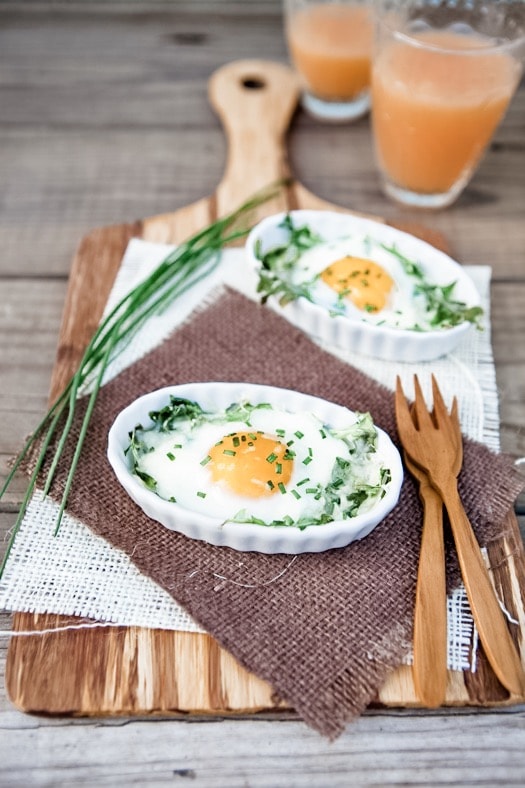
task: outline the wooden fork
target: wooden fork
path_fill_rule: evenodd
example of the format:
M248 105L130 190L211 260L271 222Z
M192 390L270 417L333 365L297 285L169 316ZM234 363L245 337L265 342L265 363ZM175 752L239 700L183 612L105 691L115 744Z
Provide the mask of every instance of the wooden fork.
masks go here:
M432 486L429 475L414 464L405 451L403 459L408 470L417 479L419 486L419 496L423 506L423 522L417 580L414 619L413 676L416 691L419 698L427 708L439 707L445 700L447 680L447 654L448 650L447 629L447 602L445 556L443 526L443 504L440 493ZM461 462L461 452L457 451L455 465L455 474L459 473ZM454 397L451 416L457 419L457 401Z
M436 381L432 375L432 387L434 402L434 418L427 410L419 382L415 375L415 402L413 407L417 423L416 428L398 376L395 401L398 432L404 448L412 462L427 473L434 487L440 494L448 513L461 571L472 613L487 658L500 682L513 694L522 698L525 694L525 680L519 656L506 624L505 618L491 582L481 551L460 499L457 487L457 477L462 460L462 444L458 420L447 411Z

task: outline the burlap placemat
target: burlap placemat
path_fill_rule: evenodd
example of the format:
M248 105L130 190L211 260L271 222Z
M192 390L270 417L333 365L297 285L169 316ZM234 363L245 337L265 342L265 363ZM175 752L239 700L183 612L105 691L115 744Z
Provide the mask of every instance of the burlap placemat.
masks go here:
M226 289L214 302L198 312L161 345L109 382L100 392L80 464L69 498L68 511L118 548L126 552L139 569L163 587L246 668L263 678L313 727L330 738L339 734L348 720L362 712L374 698L389 672L398 666L410 648L421 521L421 511L414 482L406 477L398 506L368 537L343 549L299 556L268 556L216 547L179 535L148 519L122 490L106 460L107 433L118 412L141 394L166 385L206 381L244 381L290 388L327 399L358 411L370 411L376 424L396 439L392 392L327 353L277 315L236 292ZM502 522L523 484L507 459L468 439L459 490L479 540L483 544L501 534ZM64 471L56 477L51 495L58 498L64 483ZM459 577L450 554L449 581L454 583Z

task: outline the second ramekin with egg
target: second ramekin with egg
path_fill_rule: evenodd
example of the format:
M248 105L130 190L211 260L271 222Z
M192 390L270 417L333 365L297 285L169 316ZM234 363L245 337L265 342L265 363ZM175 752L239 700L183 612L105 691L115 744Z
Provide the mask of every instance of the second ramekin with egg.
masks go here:
M474 284L460 265L447 255L419 239L387 225L347 214L327 211L297 210L268 217L258 224L248 236L246 247L248 260L257 270L259 294L292 323L310 334L336 346L381 359L408 362L428 361L451 352L474 324L479 326L482 314L479 295Z

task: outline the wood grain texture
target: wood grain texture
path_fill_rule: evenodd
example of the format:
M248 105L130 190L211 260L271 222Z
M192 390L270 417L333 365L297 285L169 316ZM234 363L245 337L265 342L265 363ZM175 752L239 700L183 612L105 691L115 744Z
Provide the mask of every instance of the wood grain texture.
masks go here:
M423 469L439 494L447 511L457 556L472 615L484 650L490 664L499 680L511 694L523 699L525 692L525 676L519 655L509 631L507 618L502 609L487 570L485 560L459 494L457 478L463 464L463 446L456 400L449 414L436 381L432 376L433 409L429 410L425 402L419 380L414 378L415 399L412 413L398 377L396 389L396 421L399 435L408 456ZM434 558L443 561L443 547L436 552Z
M68 632L37 637L14 639L8 656L6 682L12 701L23 710L52 713L103 714L133 714L175 712L239 713L273 709L281 705L269 686L244 670L209 636L125 628L121 630ZM229 145L225 173L214 194L174 213L157 216L129 225L120 225L94 230L82 240L73 263L52 381L52 399L62 390L97 324L129 237L135 236L176 243L238 205L254 191L289 175L284 138L299 95L297 79L287 67L269 62L250 60L233 62L216 71L209 82L210 101L220 116ZM274 212L295 207L330 207L297 182L280 191L279 196L259 209L254 220ZM393 675L379 701L398 706L417 703L410 672L402 671ZM69 622L64 617L15 614L14 630L49 629ZM468 703L469 695L456 679L447 687L447 703ZM413 229L425 237L425 226L415 225ZM475 701L490 702L481 690ZM67 679L62 670L67 657Z
M414 618L413 657L413 679L417 695L423 704L430 708L438 707L443 703L446 692L448 640L447 631L447 604L443 509L443 501L430 482L429 476L410 460L405 452L404 457L404 465L418 483L418 492L423 508L423 524L417 578Z
M0 162L3 196L0 236L3 274L68 274L72 253L81 237L95 227L165 213L213 193L225 166L226 146L220 125L206 99L209 74L230 60L257 57L286 62L287 56L282 28L280 0L262 3L217 0L207 3L178 0L176 4L106 3L2 3L0 9L0 65L2 69L2 100ZM488 154L468 189L451 209L432 215L427 223L451 239L453 252L464 262L494 264L498 277L522 277L524 260L522 231L525 169L522 165L525 133L524 96L520 95L512 104ZM287 146L291 169L300 182L323 199L396 222L402 220L421 222L421 213L399 208L382 197L375 169L368 117L350 126L325 126L299 112L294 116ZM38 244L40 255L37 267L28 252Z
M11 726L2 732L4 752L0 769L7 785L20 787L37 784L68 786L85 785L185 785L214 788L219 785L231 788L273 788L277 786L296 786L300 788L394 785L415 786L458 785L523 786L523 717L515 710L492 712L459 712L445 720L441 715L382 710L369 713L335 742L327 743L295 721L285 718L281 721L256 718L250 721L224 720L216 722L204 717L191 724L176 724L168 720L141 719L132 723L116 720L87 721L24 717L26 730ZM38 758L29 751L28 743L38 751Z

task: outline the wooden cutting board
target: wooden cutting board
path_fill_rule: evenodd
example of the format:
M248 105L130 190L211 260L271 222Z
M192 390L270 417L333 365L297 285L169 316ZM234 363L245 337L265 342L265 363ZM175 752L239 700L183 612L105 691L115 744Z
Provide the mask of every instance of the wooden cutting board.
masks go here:
M175 713L251 714L257 711L280 713L285 707L273 694L271 686L245 671L210 635L126 627L59 632L11 639L6 667L6 686L13 703L23 711L79 715ZM228 140L228 158L223 178L213 194L175 212L137 222L95 229L82 240L73 262L50 393L53 401L71 376L99 320L128 241L133 236L160 242L178 242L238 205L260 188L289 175L285 151L285 136L300 93L295 75L285 66L263 61L240 61L224 66L210 78L209 99L220 117ZM524 656L524 629L525 561L515 516L509 513L510 537L489 547L491 574L508 611L519 624L513 627L516 640ZM477 674L449 673L446 705L492 705L512 702L479 653ZM285 209L306 208L346 210L318 198L295 180L274 199L259 209L254 219ZM418 705L409 667L400 668L392 675L378 696L379 703L394 706ZM15 613L13 631L40 631L79 623L78 619L61 616ZM403 228L446 250L444 238L423 228L403 224Z

